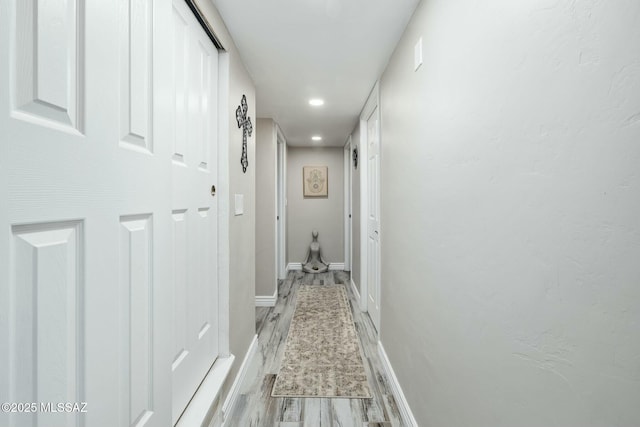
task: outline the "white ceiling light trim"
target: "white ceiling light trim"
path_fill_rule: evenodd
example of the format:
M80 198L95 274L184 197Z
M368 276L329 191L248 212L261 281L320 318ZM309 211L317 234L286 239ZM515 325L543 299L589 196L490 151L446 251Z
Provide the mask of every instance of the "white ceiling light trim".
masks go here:
M313 98L309 100L309 104L312 106L323 106L324 104L324 100L319 98Z

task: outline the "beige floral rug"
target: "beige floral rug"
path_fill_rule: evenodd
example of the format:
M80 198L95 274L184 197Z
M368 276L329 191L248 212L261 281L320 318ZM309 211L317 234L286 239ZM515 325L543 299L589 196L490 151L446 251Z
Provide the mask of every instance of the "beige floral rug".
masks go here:
M344 285L304 285L299 288L296 305L286 343L281 369L277 376L272 392L272 397L322 397L367 398L371 397L357 336Z

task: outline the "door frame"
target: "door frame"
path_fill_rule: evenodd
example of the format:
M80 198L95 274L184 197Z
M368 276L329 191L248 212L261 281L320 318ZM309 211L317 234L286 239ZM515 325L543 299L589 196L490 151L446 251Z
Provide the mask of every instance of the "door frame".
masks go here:
M218 339L218 350L220 358L226 358L233 357L230 352L229 333L230 324L229 301L230 275L230 194L229 139L229 89L230 77L229 73L230 63L228 52L222 47L219 51L218 90L218 183L217 187L218 207L218 323L219 330Z
M276 154L276 217L280 212L279 218L276 222L276 284L278 279L284 280L286 277L286 228L287 223L286 208L286 157L287 152L286 139L279 125L274 124L276 129L276 137L277 141Z
M351 271L352 267L352 171L351 162L352 138L350 134L344 146L344 213L344 271Z
M360 115L360 140L358 158L359 158L360 180L360 272L360 307L362 311L368 312L368 297L369 293L368 274L368 244L367 240L368 234L368 161L367 120L376 108L378 116L378 133L380 140L380 107L379 82L376 82L372 90L369 95ZM382 231L380 231L380 247L382 247ZM381 304L380 295L378 295L378 303ZM378 194L378 200L380 200L380 194ZM377 268L382 268L379 264Z

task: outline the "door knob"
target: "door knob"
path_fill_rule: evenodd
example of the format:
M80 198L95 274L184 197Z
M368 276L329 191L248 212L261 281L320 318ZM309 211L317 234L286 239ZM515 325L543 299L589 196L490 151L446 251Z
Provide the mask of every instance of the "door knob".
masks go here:
M211 188L211 196L214 197L216 193L216 189L215 185L212 185Z

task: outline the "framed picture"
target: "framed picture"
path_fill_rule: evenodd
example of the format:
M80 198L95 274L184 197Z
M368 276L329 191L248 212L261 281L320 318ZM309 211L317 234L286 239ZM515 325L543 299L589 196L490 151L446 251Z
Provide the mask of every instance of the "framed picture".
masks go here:
M303 166L303 195L305 198L324 197L328 197L328 166Z

